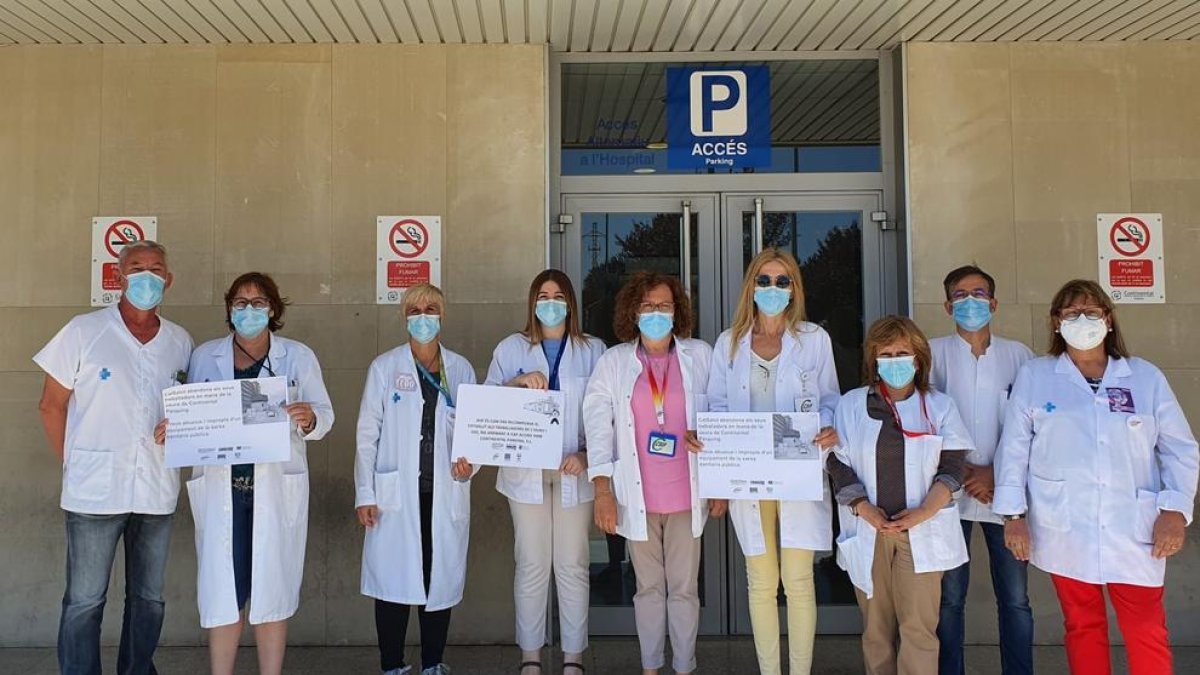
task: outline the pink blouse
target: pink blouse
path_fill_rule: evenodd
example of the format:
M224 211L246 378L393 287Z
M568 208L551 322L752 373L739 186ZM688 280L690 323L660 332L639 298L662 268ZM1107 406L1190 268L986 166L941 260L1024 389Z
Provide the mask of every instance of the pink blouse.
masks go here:
M631 405L634 419L640 469L647 513L666 514L691 510L691 487L686 434L687 430L686 401L679 361L674 349L664 355L652 357L639 348L638 355L644 369L634 386ZM664 423L661 431L676 438L674 457L649 452L650 433L660 432L648 372L652 368L660 392L665 382Z

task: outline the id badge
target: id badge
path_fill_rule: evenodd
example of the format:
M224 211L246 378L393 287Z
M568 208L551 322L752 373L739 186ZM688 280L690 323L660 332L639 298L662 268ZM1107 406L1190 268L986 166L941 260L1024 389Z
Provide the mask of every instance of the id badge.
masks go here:
M652 455L664 457L674 457L676 453L677 438L675 435L662 432L651 432L649 436L648 445L648 452Z
M803 396L795 399L795 411L803 413L817 412L817 400L815 396Z

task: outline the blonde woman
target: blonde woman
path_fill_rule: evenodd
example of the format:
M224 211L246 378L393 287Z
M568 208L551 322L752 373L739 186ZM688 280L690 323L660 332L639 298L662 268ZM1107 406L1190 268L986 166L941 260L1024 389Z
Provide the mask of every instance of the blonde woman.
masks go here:
M822 430L812 441L825 451L839 442L832 423L840 396L829 335L822 328L805 320L805 295L799 267L792 254L770 247L755 257L747 269L731 329L718 336L707 387L711 412L819 412ZM827 496L821 501L732 500L729 509L747 565L750 612L760 673L778 675L781 669L777 592L782 577L787 600L790 672L797 675L811 671L816 623L816 607L813 571L814 551L831 549L831 506Z
M942 574L967 562L968 555L953 497L963 486L966 453L975 447L952 399L930 387L931 350L925 336L909 318L888 315L871 326L864 348L864 386L847 393L839 402L836 419L840 445L827 459L827 469L832 476L842 527L838 539L838 561L856 587L864 625L862 641L867 675L927 675L938 671L939 643L937 636Z
M593 487L586 477L587 460L580 415L589 376L605 349L604 342L581 331L574 289L569 278L560 270L548 269L538 274L530 285L524 330L506 337L495 349L485 384L562 391L565 400L563 460L558 471L504 467L498 470L497 490L508 498L514 525L516 640L522 652L521 675L536 675L542 671L542 649L545 644L547 603L552 568L558 592L558 609L563 653L563 670L566 675L583 675L582 655L587 646L589 601L588 537L592 516Z

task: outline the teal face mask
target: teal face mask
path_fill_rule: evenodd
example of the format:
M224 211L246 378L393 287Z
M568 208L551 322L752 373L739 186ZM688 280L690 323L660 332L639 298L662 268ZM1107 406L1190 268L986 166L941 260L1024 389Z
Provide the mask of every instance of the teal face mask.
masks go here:
M269 309L257 309L251 306L240 309L232 309L231 314L231 321L237 333L244 338L251 339L258 336L269 324Z
M956 301L952 305L953 318L959 327L968 332L975 332L988 325L992 317L990 302L979 298L967 297Z
M915 379L916 372L915 357L910 355L890 358L881 357L877 359L877 371L880 378L892 389L903 389Z
M791 290L786 288L779 288L774 286L756 288L754 292L754 301L760 312L771 317L779 315L788 307L791 299Z
M133 306L142 311L152 310L161 304L165 290L166 280L151 271L143 271L126 276L127 288L124 295Z
M553 328L562 324L566 319L568 312L567 302L562 300L547 299L537 301L535 307L535 314L539 321L546 327Z
M420 344L427 344L435 339L438 335L440 331L440 315L433 315L422 314L418 315L407 317L407 327L410 336Z

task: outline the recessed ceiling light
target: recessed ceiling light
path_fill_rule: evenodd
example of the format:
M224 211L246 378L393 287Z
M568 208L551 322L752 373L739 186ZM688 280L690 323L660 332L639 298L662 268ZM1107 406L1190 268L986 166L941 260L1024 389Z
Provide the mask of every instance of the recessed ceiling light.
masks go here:
M656 169L649 167L640 167L634 169L633 172L637 174L648 174L655 173Z
M668 144L665 142L651 142L646 145L646 149L657 150L662 150L668 148Z

